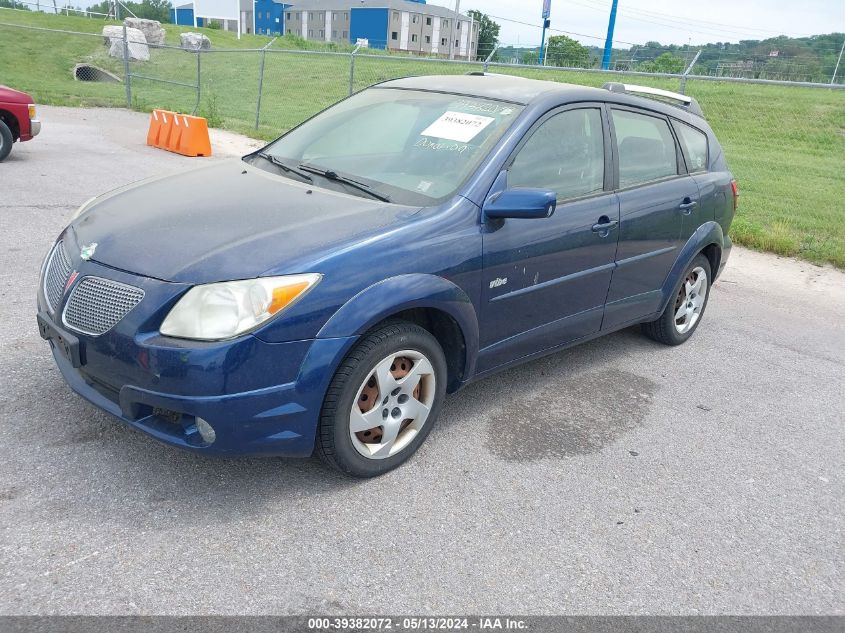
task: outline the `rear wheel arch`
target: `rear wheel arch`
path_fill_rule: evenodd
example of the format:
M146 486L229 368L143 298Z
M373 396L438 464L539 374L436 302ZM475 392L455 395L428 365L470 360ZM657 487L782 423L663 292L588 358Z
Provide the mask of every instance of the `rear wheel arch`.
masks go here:
M662 288L662 300L657 314L661 314L673 296L675 287L679 278L684 272L691 261L700 254L704 254L707 258L712 271L710 283L712 283L718 271L718 265L721 259L724 234L721 225L714 221L708 221L701 225L690 237L679 253L670 271L664 280Z
M700 252L705 255L710 263L711 276L710 283L714 281L718 273L720 262L721 264L722 252L722 248L714 242L704 247Z

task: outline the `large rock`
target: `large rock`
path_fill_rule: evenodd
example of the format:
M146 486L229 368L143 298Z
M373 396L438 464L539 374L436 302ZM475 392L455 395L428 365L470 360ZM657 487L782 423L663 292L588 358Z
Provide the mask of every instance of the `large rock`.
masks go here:
M211 48L211 42L205 35L197 33L189 32L180 34L181 48L192 50L197 50L201 49L206 50Z
M134 28L143 32L146 38L147 43L153 45L164 45L166 34L159 21L139 18L128 17L124 19L124 24L128 27Z
M149 49L146 38L143 32L138 29L126 27L129 59L139 61L148 61L150 58ZM106 39L109 47L108 56L122 59L124 55L123 27L117 26L104 26L102 34Z
M123 39L123 27L115 25L110 25L108 26L104 26L102 30L102 34L104 38L104 46L110 46L112 39Z

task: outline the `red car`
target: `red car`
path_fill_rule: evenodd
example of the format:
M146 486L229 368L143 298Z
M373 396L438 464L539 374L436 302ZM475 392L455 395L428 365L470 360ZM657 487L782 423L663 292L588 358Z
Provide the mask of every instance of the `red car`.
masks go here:
M40 132L41 124L36 118L36 109L32 97L23 92L12 89L6 86L0 85L0 161L4 160L9 154L15 141L29 141Z

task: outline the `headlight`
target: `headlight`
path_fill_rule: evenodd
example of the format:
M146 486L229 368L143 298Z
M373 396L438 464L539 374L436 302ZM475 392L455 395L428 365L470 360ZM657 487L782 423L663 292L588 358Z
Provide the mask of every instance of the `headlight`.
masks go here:
M72 222L85 212L90 205L98 198L96 196L91 198L82 204L74 213L70 220Z
M308 274L261 278L247 280L215 283L196 286L187 292L170 311L160 328L161 333L168 336L200 340L220 340L234 337L257 327L293 304L321 279L321 274Z

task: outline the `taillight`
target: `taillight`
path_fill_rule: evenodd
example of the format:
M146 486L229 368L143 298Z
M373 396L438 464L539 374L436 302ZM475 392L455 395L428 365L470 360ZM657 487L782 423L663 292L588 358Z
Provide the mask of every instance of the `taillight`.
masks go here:
M733 197L733 208L735 212L738 206L738 202L739 192L737 182L736 180L732 180L730 184L731 184L731 188Z

